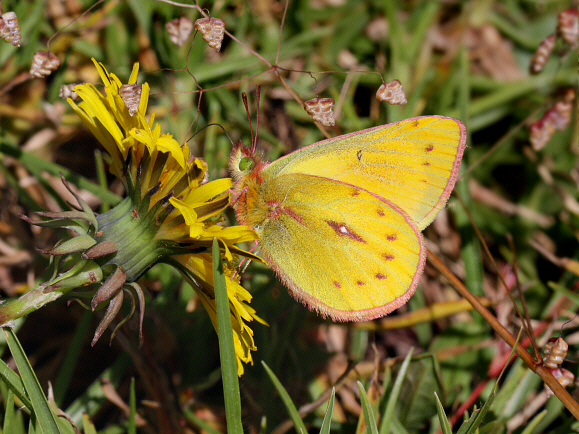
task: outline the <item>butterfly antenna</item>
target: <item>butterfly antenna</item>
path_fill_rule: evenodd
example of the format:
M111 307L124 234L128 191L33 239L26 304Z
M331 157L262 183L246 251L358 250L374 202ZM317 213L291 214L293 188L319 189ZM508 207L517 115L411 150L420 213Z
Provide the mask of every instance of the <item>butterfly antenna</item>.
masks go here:
M256 111L257 109L256 116L256 127L255 134L252 141L252 147L251 152L253 156L254 153L257 145L259 126L260 101L260 84L256 85Z
M562 331L565 326L566 325L576 319L578 315L577 312L573 317L561 325L559 337L563 336L562 335Z
M244 92L242 92L242 98L246 111L249 126L250 130L252 149L252 153L253 155L253 150L254 134L252 126L251 120L248 103L247 94Z

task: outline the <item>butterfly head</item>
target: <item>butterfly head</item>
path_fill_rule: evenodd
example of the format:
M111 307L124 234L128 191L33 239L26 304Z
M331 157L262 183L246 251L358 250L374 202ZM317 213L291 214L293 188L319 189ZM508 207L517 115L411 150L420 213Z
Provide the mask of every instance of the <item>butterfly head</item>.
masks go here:
M237 183L245 179L252 178L256 179L258 183L261 182L259 174L267 164L262 160L261 156L240 142L238 142L233 148L231 154L229 164L230 171L236 183Z

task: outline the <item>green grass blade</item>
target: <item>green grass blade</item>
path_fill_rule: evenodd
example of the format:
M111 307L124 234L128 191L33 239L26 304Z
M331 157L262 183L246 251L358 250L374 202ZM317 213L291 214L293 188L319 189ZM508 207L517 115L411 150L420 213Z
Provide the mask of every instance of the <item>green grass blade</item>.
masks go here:
M32 410L32 405L28 396L24 385L21 378L7 365L4 361L0 360L0 378L6 383L9 388L20 400L28 409Z
M262 416L260 423L260 429L259 434L266 434L267 432L267 420L266 416Z
M529 422L527 426L525 428L521 433L522 434L532 434L537 426L548 412L547 408L536 415L531 422Z
M14 398L14 393L10 390L6 391L7 396L5 399L5 409L3 427L3 432L8 433L15 432L14 427L15 419Z
M494 383L492 390L487 400L481 409L474 410L472 416L462 424L457 433L458 434L473 434L478 433L478 429L480 425L484 420L485 417L489 410L496 395L496 390L501 379L509 364L507 362L504 366L501 372ZM521 337L523 328L521 328L511 351L510 356L511 358L515 353L515 349Z
M67 407L65 411L71 418L76 425L82 423L82 417L85 413L91 416L97 413L98 411L108 400L103 391L101 380L109 382L112 386L116 387L121 383L125 373L131 364L131 360L126 353L122 353L112 365L101 373L83 392L80 396L79 396Z
M83 434L97 434L96 428L95 428L87 414L83 414L82 419Z
M130 398L129 407L130 411L128 421L128 426L127 430L128 434L136 434L136 420L135 422L136 414L136 403L135 384L135 380L132 376L130 386Z
M297 432L304 434L308 432L303 422L295 405L286 390L277 377L269 367L264 361L261 362L265 369L269 377L281 398L285 406Z
M224 434L212 426L206 421L200 418L192 411L188 409L184 409L184 415L187 420L194 425L198 427L201 431L206 432L210 434Z
M404 378L410 364L413 352L413 349L411 349L402 364L395 381L389 398L384 411L380 427L380 434L387 434L390 432L390 428L396 405L401 389Z
M442 404L436 392L434 392L435 398L436 398L437 410L440 423L442 432L444 434L452 434L452 429L449 422L445 412Z
M227 433L243 434L243 429L241 419L241 410L239 386L237 371L237 363L235 355L230 315L229 303L223 269L220 257L220 253L217 239L214 239L212 251L214 284L218 335L222 377L224 393L227 428Z
M330 430L334 404L335 396L335 388L332 388L332 392L330 398L329 398L327 407L322 424L320 431L320 434L329 434Z
M368 434L378 434L378 430L377 425L372 408L370 403L365 389L360 381L357 381L358 388L360 393L361 402L363 411L363 415L366 427L365 432Z
M47 400L35 374L23 350L12 329L8 328L4 328L8 345L13 358L20 373L21 378L28 395L41 432L48 434L55 434L60 433L54 416L49 407Z
M67 353L61 365L61 368L57 375L53 390L54 392L54 400L58 406L62 403L65 393L70 383L75 369L77 365L78 359L82 350L83 344L90 326L92 316L92 312L88 311L85 311L78 325Z
M97 149L94 154L95 156L95 161L97 176L98 183L102 189L108 189L105 166L103 157L101 151ZM110 203L106 200L102 199L101 210L102 214L110 209Z
M121 199L119 196L79 175L64 167L41 159L29 153L23 151L15 147L10 145L3 141L0 145L0 153L8 155L16 159L29 169L32 174L38 179L42 179L42 173L47 172L54 176L58 176L62 174L64 178L73 184L92 193L114 205L119 203Z

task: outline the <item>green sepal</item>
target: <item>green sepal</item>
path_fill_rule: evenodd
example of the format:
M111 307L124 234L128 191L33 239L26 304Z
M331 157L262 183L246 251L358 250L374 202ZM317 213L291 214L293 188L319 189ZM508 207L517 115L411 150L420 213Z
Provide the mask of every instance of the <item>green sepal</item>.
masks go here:
M83 251L93 246L97 242L89 235L80 235L62 242L56 246L51 249L41 251L47 254L54 255L61 255L68 254L76 252Z

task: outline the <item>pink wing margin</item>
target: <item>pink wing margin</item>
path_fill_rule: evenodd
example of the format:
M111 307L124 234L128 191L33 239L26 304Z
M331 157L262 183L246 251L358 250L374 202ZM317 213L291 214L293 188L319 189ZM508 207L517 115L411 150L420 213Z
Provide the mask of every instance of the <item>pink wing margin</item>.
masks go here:
M451 174L443 191L437 202L429 212L423 217L423 221L427 222L423 227L421 224L422 229L429 225L436 216L437 213L445 206L458 179L461 162L466 145L467 133L465 125L459 120L455 118L443 116L428 116L438 118L455 120L459 128L459 141L451 172ZM409 120L421 118L422 117L416 117L414 118L410 118Z
M318 313L324 318L329 317L333 320L341 322L356 321L365 321L370 320L384 316L403 305L407 302L414 293L424 270L426 259L426 249L421 231L407 214L399 207L387 200L369 191L367 192L373 196L385 203L403 216L405 220L414 232L419 242L419 255L418 264L409 286L403 294L386 304L381 306L357 311L349 311L339 310L325 304L302 289L287 275L269 254L266 250L262 250L260 254L274 271L279 280L288 288L291 295L297 300ZM348 183L343 183L360 189L361 190L368 191Z

